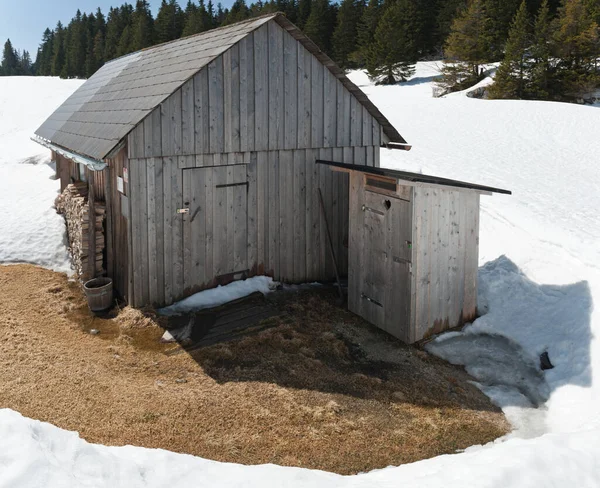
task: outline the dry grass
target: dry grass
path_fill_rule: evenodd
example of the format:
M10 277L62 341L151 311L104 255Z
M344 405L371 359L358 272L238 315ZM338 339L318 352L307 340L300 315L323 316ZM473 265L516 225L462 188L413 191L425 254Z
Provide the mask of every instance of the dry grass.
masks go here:
M509 430L503 415L470 383L464 372L415 349L402 346L329 301L309 294L296 295L280 303L287 313L276 326L232 343L216 345L188 354L165 355L178 346L159 344L162 330L153 315L126 308L103 320L90 315L77 285L67 282L66 276L27 265L0 267L0 405L71 430L78 430L87 441L115 445L129 444L169 449L217 460L250 464L272 463L322 469L348 474L419 460L492 440ZM88 334L91 329L101 330L99 335Z

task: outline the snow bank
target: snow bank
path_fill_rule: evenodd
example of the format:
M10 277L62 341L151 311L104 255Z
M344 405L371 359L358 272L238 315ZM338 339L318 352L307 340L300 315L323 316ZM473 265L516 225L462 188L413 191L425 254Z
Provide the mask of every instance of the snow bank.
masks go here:
M163 315L177 315L209 308L215 307L226 303L249 295L256 292L260 292L267 295L276 285L270 277L262 276L257 276L245 280L235 281L227 285L202 291L162 309L158 312Z
M600 476L600 464L596 455L600 450L600 431L587 431L564 435L547 435L534 440L517 439L488 446L472 448L461 454L444 456L395 468L388 468L361 475L345 477L330 473L270 465L248 466L221 463L162 450L131 447L109 447L87 443L76 434L38 421L28 419L15 412L5 409L0 411L0 488L77 487L112 488L189 487L193 486L262 488L297 487L326 488L408 487L481 488L493 487L530 488L542 486L546 488L572 486L580 488L595 487Z
M82 82L61 80L54 78L16 77L0 77L0 167L0 263L28 262L67 273L71 268L65 244L66 239L64 219L51 208L59 190L59 182L53 180L54 170L50 165L49 151L29 140L34 131L57 106L65 100Z

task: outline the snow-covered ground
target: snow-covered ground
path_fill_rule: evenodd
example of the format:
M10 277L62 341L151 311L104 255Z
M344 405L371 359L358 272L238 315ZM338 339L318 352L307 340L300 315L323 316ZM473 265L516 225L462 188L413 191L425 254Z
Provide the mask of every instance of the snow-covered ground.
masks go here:
M459 93L440 99L431 98L436 63L420 63L414 78L404 86L374 87L360 71L350 75L414 147L411 152L383 151L382 165L512 189L513 196L482 197L479 305L484 315L462 333L447 334L431 345L432 351L466 365L487 393L502 406L517 430L506 438L484 446L475 446L461 453L349 477L294 468L230 465L162 451L130 447L115 448L88 444L73 433L23 417L9 410L0 410L0 487L104 486L108 487L189 486L272 486L357 487L378 486L459 487L553 486L600 487L600 349L600 313L593 308L600 299L600 167L599 108L542 102L476 100ZM16 81L0 78L0 184L9 189L12 200L0 193L0 203L22 220L43 218L57 192L57 183L48 180L49 172L43 165L29 166L26 180L20 176L18 161L44 151L25 139L47 113L74 89L77 83L46 79ZM33 261L59 269L66 264L59 218L54 228L15 230L6 217L0 216L0 261ZM554 368L541 373L537 369L540 353L547 351ZM41 233L48 249L38 256L37 246L26 246ZM33 189L36 205L24 197L27 185ZM544 404L540 409L531 408L532 402Z
M59 190L57 182L52 180L55 171L50 164L49 151L30 140L34 130L77 88L81 85L81 81L28 77L0 77L0 210L0 263L27 262L37 264L60 271L70 271L70 266L64 242L65 230L64 219L51 208Z

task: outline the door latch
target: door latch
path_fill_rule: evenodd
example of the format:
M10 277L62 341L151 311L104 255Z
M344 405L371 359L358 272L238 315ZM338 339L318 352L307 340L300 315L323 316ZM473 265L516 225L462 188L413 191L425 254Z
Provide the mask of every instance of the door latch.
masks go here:
M189 213L190 209L188 208L180 208L178 209L177 210L177 214L185 214Z

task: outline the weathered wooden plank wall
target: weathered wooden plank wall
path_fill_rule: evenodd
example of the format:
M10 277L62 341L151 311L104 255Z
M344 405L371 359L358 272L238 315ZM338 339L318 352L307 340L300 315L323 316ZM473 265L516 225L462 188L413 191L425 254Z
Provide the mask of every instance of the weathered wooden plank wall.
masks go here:
M380 145L381 126L330 71L286 31L275 22L268 22L206 66L149 115L129 136L129 157L133 159L290 149L358 147L359 163L373 165L379 164L378 151L367 153L365 148Z
M107 160L108 168L104 170L105 176L105 184L104 191L106 195L107 213L107 231L106 235L107 257L107 275L113 279L114 287L122 297L129 301L130 297L129 248L129 219L130 211L129 207L130 185L124 185L124 193L119 192L117 188L117 177L123 178L124 169L129 167L127 155L127 148L125 147L112 159Z
M348 292L348 303L349 309L386 331L406 342L410 341L411 280L410 273L412 226L412 192L399 190L393 197L390 193L385 194L373 189L369 190L365 184L365 174L353 171L350 175L350 196Z
M413 340L418 340L447 328L460 325L475 318L477 306L477 286L479 231L479 193L468 191L455 191L448 189L415 186L414 192L413 250L412 323Z
M332 232L333 244L342 275L346 275L348 268L348 199L350 194L348 176L315 163L315 159L353 154L352 148L265 151L250 153L234 153L233 165L221 166L186 167L185 158L146 158L129 160L132 183L130 187L132 242L133 295L131 303L135 306L148 304L165 305L201 289L216 286L219 275L248 269L248 275L267 274L278 280L295 283L317 280L332 280L335 276L328 252L324 221L319 204L319 188L323 194L328 224ZM238 187L222 189L223 184L248 182L243 194ZM227 171L227 181L215 180L215 169ZM190 214L177 214L177 208L190 207ZM245 211L239 212L241 198L246 198ZM246 226L240 225L239 219L247 219ZM220 237L230 242L219 242Z

